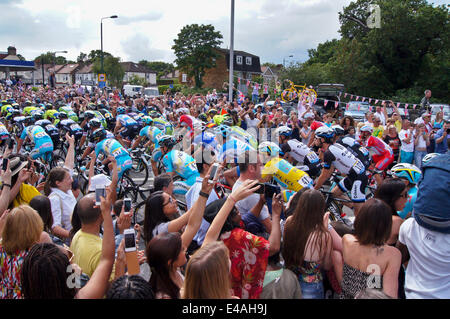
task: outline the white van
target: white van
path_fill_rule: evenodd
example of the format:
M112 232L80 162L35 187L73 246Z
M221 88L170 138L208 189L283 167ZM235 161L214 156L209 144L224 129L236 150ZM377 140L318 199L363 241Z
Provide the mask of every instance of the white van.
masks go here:
M143 86L137 85L123 85L124 95L131 97L133 97L138 94L142 94L143 88Z
M160 95L159 92L158 87L145 87L143 91L143 95L147 98L151 98L156 97Z

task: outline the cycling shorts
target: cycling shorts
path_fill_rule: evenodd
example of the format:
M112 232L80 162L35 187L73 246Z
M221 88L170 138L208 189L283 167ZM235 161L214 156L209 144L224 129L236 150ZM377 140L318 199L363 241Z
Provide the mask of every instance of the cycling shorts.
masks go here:
M126 138L130 140L130 141L134 139L139 133L139 126L137 125L132 125L134 126L126 127L120 134L120 135L122 138Z
M341 180L338 186L344 193L350 192L350 197L353 202L357 203L361 203L366 201L365 190L368 184L368 179L366 173L355 176L355 177L347 176Z
M191 188L194 183L195 183L198 176L197 175L193 175L188 178L189 179L184 180L180 180L176 181L173 182L174 186L173 193L176 194L182 195L186 195L187 191Z
M48 157L44 159L44 155L47 153L50 153L50 158L52 153L54 149L53 144L53 143L51 140L40 144L38 147L37 144L30 154L31 158L34 160L40 157L45 160L51 160Z
M394 159L394 154L388 152L382 155L373 155L372 159L375 164L376 171L377 170L381 172L385 170L389 167L389 165L393 163Z
M130 157L128 156L123 156L116 158L116 159L118 170L118 175L119 181L125 172L132 168L132 161Z

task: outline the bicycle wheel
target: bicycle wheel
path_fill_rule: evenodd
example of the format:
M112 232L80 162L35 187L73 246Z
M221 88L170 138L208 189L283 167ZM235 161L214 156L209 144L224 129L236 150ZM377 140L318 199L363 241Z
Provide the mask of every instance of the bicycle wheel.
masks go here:
M127 198L131 198L132 202L135 203L137 202L138 192L138 187L130 176L128 176L128 172L123 175L119 185L118 198L119 199Z
M283 91L281 95L282 100L285 102L290 102L294 100L298 97L298 94L296 90L291 88L283 90Z
M135 182L137 186L143 186L148 180L149 174L149 170L147 165L140 157L136 157L132 159L132 168L130 169L129 174L133 177L133 181Z
M65 159L62 157L56 154L53 154L50 163L50 169L54 168L55 167L63 167L65 163Z
M142 226L144 224L145 214L145 207L146 201L141 201L135 206L134 210L134 214L133 218L132 223L136 224L136 223Z

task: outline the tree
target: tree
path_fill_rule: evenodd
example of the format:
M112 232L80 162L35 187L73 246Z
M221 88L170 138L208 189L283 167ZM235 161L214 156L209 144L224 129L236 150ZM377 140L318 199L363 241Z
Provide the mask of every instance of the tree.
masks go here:
M174 40L174 44L172 47L177 57L175 61L179 68L185 70L189 77L194 77L196 87L198 88L202 87L203 83L202 79L205 73L206 69L215 67L215 58L220 57L216 50L222 42L223 35L219 31L215 31L214 26L210 25L204 25L192 24L184 26L178 34L178 38Z
M51 52L49 52L40 55L34 59L35 63L37 63L42 64L40 63L47 64L67 64L67 61L65 57L63 56L55 56L57 55Z
M88 55L88 59L92 64L97 58L100 59L101 59L102 54L101 53L102 51L100 50L91 50L91 51ZM111 57L113 56L109 53L104 51L103 50L103 54L104 60L107 56Z
M146 87L148 86L148 84L145 78L140 77L136 75L133 75L129 80L129 84L136 85L140 85Z
M107 77L107 81L108 81L115 87L121 87L123 83L123 79L125 74L125 70L120 63L120 58L109 55L104 58L104 71ZM95 58L93 65L93 72L98 74L101 73L101 65L100 58Z
M84 63L88 61L88 55L82 52L80 52L79 56L77 58L77 63Z

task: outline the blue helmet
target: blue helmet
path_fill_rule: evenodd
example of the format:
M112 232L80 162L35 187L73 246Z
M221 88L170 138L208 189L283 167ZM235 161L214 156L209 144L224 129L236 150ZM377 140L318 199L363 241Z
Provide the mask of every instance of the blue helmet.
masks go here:
M258 146L258 150L259 152L269 156L270 157L276 157L281 153L283 153L279 146L276 144L272 142L269 142L265 141L267 142L263 142Z
M325 125L324 125L320 127L315 131L315 136L319 137L324 138L326 143L332 143L332 140L335 135L335 131L331 128Z
M394 177L407 179L411 184L417 184L422 175L421 170L414 165L407 163L399 163L392 167L391 171Z
M126 111L125 107L121 107L121 106L116 109L117 114L125 114L126 112Z
M224 138L225 137L231 133L231 128L227 125L225 125L221 124L214 128L214 130L217 134L221 134Z

